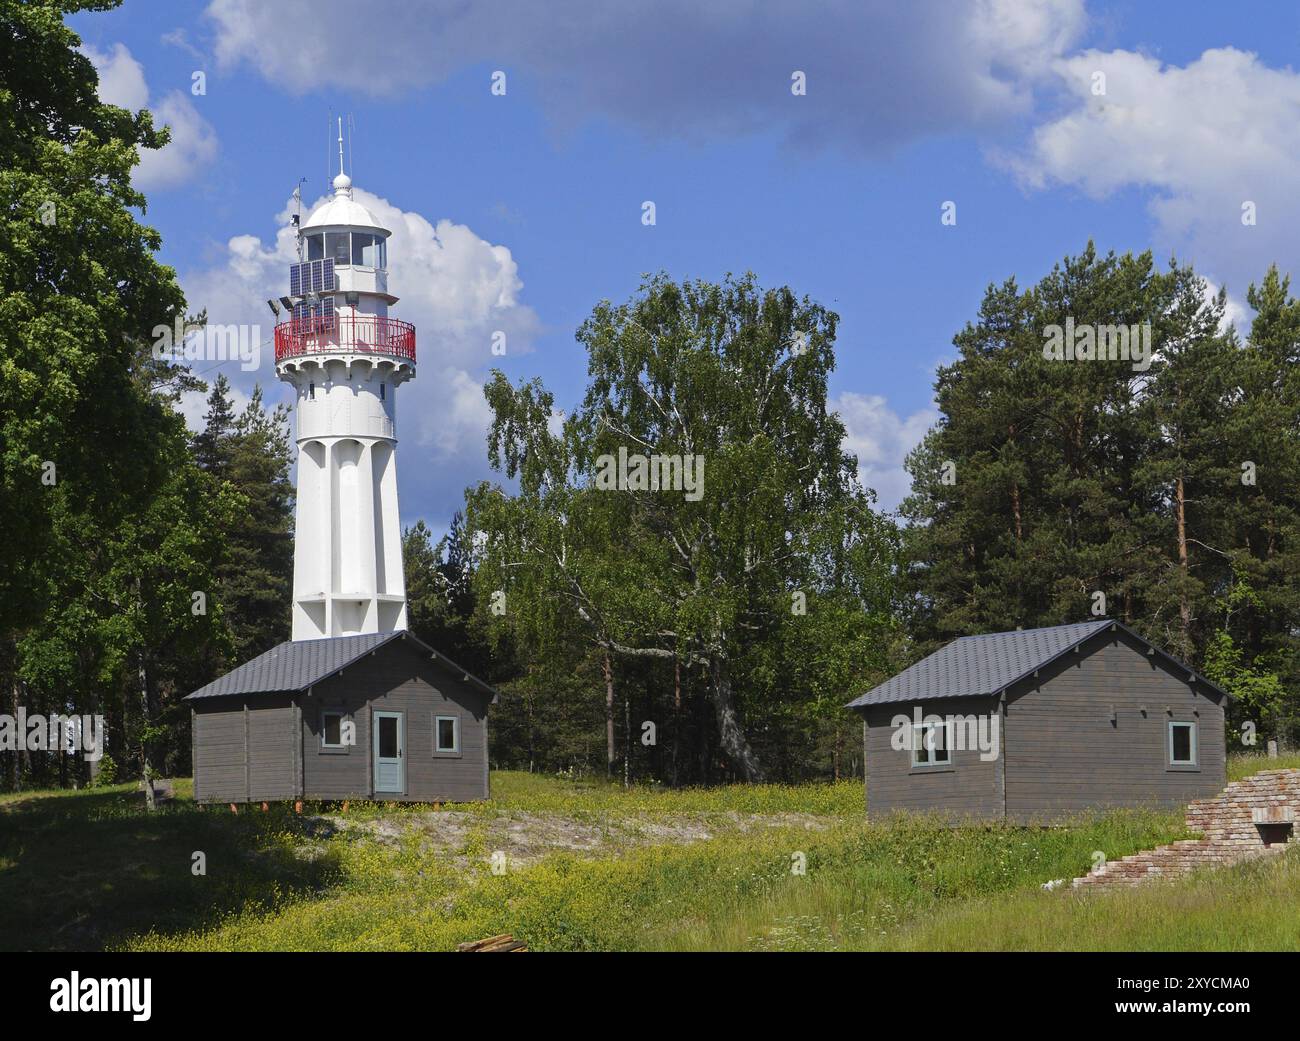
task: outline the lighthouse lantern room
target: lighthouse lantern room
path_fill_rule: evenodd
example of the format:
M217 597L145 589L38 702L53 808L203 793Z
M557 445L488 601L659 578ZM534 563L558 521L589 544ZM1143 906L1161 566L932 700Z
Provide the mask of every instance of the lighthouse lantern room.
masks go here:
M400 538L396 462L396 402L398 386L415 375L415 327L389 315L398 298L388 292L387 249L390 232L354 197L351 178L343 171L342 129L339 125L339 173L333 180L333 195L298 228L298 262L290 265L289 317L275 328L276 374L295 388L298 461L292 631L293 641L407 629L407 616Z

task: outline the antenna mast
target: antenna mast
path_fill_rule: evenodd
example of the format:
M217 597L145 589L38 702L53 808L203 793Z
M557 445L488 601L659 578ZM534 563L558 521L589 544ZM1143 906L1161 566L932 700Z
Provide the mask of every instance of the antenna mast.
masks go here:
M299 262L303 261L302 210L302 202L301 185L307 182L307 177L301 177L292 194L295 202L295 212L293 223L296 235L296 245Z

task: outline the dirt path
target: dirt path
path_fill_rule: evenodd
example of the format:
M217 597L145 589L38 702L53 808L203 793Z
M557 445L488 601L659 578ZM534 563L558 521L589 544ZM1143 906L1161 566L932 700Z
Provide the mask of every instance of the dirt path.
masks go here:
M553 852L565 852L590 856L609 856L633 848L666 843L685 844L709 840L720 834L746 833L773 828L800 828L823 831L835 822L833 818L797 813L761 814L722 813L657 815L638 817L577 817L521 811L493 816L450 810L396 818L350 818L334 815L314 818L317 831L365 833L383 844L398 845L414 831L431 852L460 859L480 859L502 851L511 867L525 866Z

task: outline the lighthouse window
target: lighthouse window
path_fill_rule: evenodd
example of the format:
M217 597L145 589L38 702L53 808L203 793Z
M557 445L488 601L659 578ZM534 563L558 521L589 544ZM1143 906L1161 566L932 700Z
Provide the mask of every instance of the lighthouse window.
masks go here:
M309 384L309 399L314 400L314 394L315 390L314 381Z
M387 265L386 239L381 236L378 237L378 267L385 270Z
M376 236L371 234L352 232L352 264L356 266L376 267L377 253Z
M331 232L325 234L325 253L327 258L333 259L336 265L346 265L350 263L350 256L349 233L345 232Z
M386 396L386 384L382 383L380 385L380 392L381 400L385 400Z
M324 242L322 234L306 235L307 255L307 260L320 260L324 258Z

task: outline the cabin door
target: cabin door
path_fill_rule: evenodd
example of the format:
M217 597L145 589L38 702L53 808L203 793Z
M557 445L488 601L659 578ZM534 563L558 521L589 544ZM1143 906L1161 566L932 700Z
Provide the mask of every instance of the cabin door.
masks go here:
M373 713L373 732L374 786L376 794L405 794L404 744L404 718L401 712L377 712Z

